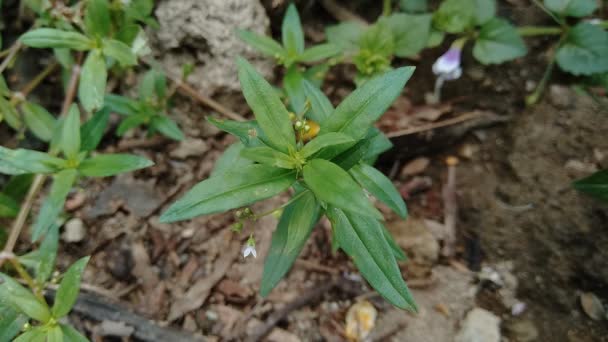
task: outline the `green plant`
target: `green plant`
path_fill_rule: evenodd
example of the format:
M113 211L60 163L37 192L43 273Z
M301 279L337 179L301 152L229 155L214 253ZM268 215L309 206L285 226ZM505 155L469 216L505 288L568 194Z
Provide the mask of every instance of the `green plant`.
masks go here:
M288 202L281 206L283 210L265 266L260 293L265 297L287 272L297 257L315 224L325 214L332 224L335 245L350 255L365 278L389 301L400 308L415 310L416 306L397 266L397 259L404 257L382 224L382 216L365 195L364 189L385 203L403 217L407 215L405 204L391 182L381 173L366 163L386 148L386 140L372 125L384 112L400 93L413 71L412 67L400 68L370 80L351 94L335 109L321 92L308 81L303 81L311 108L301 117L290 115L271 85L243 58L236 61L244 95L257 120L246 122L211 120L220 128L238 137L240 141L236 147L231 147L218 163L212 177L198 184L162 214L161 221L170 222L239 208L273 196L292 188L294 194ZM244 221L261 217L270 213L255 213L248 207L235 212L238 219L235 230L242 230ZM311 128L308 119L319 123L319 131L310 137ZM250 237L248 248L255 241ZM236 163L246 166L233 167Z
M578 180L573 183L573 187L578 190L596 198L603 201L608 201L608 170L602 170L582 179Z

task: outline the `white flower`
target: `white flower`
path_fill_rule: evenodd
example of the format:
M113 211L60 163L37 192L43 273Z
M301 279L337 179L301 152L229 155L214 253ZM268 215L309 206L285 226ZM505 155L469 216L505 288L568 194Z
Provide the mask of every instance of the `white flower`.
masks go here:
M432 68L434 74L441 78L445 80L453 80L457 79L462 75L461 60L461 47L454 44L449 50L437 59Z
M253 255L254 258L257 258L257 252L255 248L255 241L253 237L253 235L251 235L247 241L245 246L243 249L243 254L244 258L248 257L249 255Z

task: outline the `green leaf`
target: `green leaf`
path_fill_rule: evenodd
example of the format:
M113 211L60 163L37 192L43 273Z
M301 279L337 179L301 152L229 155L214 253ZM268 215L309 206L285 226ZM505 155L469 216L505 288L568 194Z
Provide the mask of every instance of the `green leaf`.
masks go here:
M368 81L349 95L336 109L332 115L322 122L321 126L320 135L330 132L340 132L348 135L357 140L361 139L366 133L370 126L386 111L401 92L405 84L412 74L415 68L413 67L402 67L386 73Z
M394 305L400 308L413 311L417 311L416 305L410 292L403 279L392 250L384 236L382 224L371 218L344 211L337 208L330 207L326 213L330 220L340 247L350 256L361 273L374 289L387 300Z
M318 136L309 142L301 149L299 153L301 157L305 158L309 158L318 152L325 149L335 147L340 147L340 149L333 149L333 153L328 155L324 154L324 159L330 159L336 156L336 155L354 145L355 141L349 136L345 134L331 132L323 135Z
M47 174L56 172L64 164L63 160L38 151L22 149L11 150L0 146L0 172L12 174L35 173ZM4 172L8 169L13 169L15 172Z
M282 44L289 55L296 56L301 54L304 50L304 33L303 33L299 15L297 9L292 2L288 7L282 23Z
M84 257L75 262L65 273L56 293L55 300L52 310L53 317L58 319L67 315L70 311L76 301L77 298L80 291L80 286L82 274L90 258L91 257Z
M124 115L134 115L138 113L140 105L138 102L123 96L112 94L106 94L104 101L104 106L108 108L113 112Z
M359 41L360 48L371 55L378 56L384 56L388 60L395 51L395 38L393 34L391 26L384 20L380 20L371 26L364 32Z
M280 168L287 169L294 169L296 166L293 160L290 156L266 146L260 146L256 147L246 148L241 151L241 156L247 159L263 164Z
M417 54L425 48L429 38L431 29L432 16L430 14L414 15L400 13L392 15L386 19L392 31L395 38L395 55L402 57L409 57Z
M180 141L184 139L184 135L183 133L175 122L165 115L157 115L152 118L150 122L150 126L167 137L177 141Z
M81 34L76 32L47 28L40 28L38 29L30 30L20 37L20 40L24 45L36 48L65 48L80 51L90 50L93 46L93 41Z
M364 164L360 164L351 168L349 172L357 182L363 186L370 193L389 207L402 218L406 218L407 214L406 206L400 194L389 179L382 173L370 165Z
M160 219L163 223L189 219L197 216L226 211L232 209L250 204L257 201L269 198L289 188L297 180L295 171L280 169L263 165L253 165L246 167L232 170L200 182L162 214Z
M295 136L288 112L273 88L246 60L241 58L237 59L239 77L244 95L255 116L257 121L264 132L273 132L267 136L268 141L272 147L282 152L287 153L290 149L295 151Z
M595 173L585 178L578 180L573 183L573 187L578 190L592 196L596 198L604 201L608 201L608 170L603 170Z
M56 59L64 69L69 70L72 68L75 62L70 49L64 48L56 48L52 50Z
M569 31L566 39L563 45L557 50L556 57L557 62L560 68L575 75L588 75L608 71L608 33L599 26L588 23L581 22Z
M47 142L51 140L56 123L55 118L41 106L30 102L24 102L21 106L21 111L22 109L24 123L35 136L41 140Z
M303 80L303 90L306 98L310 103L310 109L308 113L307 112L307 117L318 123L321 123L335 111L333 106L325 94L318 88L313 84L307 80Z
M8 101L4 97L0 96L0 122L3 118L9 126L16 130L20 129L22 125L19 115L15 107Z
M84 63L81 74L78 92L79 98L86 111L92 112L96 110L101 109L104 103L104 98L107 79L107 73L105 60L102 54L99 50L93 50L88 55Z
M13 199L5 194L0 192L0 217L13 218L17 216L20 207L18 202Z
M38 214L32 232L32 241L36 241L41 237L46 234L51 227L55 222L64 207L65 200L68 194L76 180L77 174L76 169L65 169L53 175L53 182L48 196L46 197Z
M372 127L368 132L366 139L368 139L368 144L363 157L364 160L375 159L377 156L393 147L392 143L381 131L374 127Z
M73 328L71 326L63 324L59 325L63 333L65 342L89 342L89 340Z
M238 169L246 167L254 163L251 160L241 157L241 152L245 146L239 141L229 146L218 159L215 163L214 167L211 173L211 177L214 177L230 170L231 169Z
M122 121L116 131L116 135L120 136L124 135L127 131L136 127L146 122L150 118L145 114L137 114L129 116L123 120Z
M545 7L551 11L559 14L565 16L579 17L583 17L591 15L597 8L598 4L598 0L544 0Z
M301 62L310 63L335 56L341 52L341 48L339 46L329 43L314 46L303 51L303 53L298 56L297 60Z
M47 330L47 338L46 342L63 342L64 338L62 330L58 324Z
M83 175L89 177L106 177L128 172L148 167L154 164L153 162L145 158L136 155L124 154L103 154L88 158L81 162L77 170Z
M503 19L498 18L494 18L482 26L473 49L473 54L475 58L483 64L498 64L523 56L527 53L527 49L523 40L519 35L516 28Z
M370 202L361 188L352 178L348 173L334 163L321 159L314 159L307 162L303 169L303 174L304 180L308 186L319 200L344 210L356 212L362 215L373 217L377 219L383 219L382 215Z
M161 93L164 93L164 85L166 81L164 75L160 72L154 69L150 69L149 71L145 73L139 85L139 99L142 101L150 101L155 98L160 99L163 97Z
M408 259L406 254L405 253L397 243L394 239L390 232L386 229L386 227L382 225L382 231L385 239L389 245L394 256L397 261L407 261Z
M24 199L28 191L33 180L34 176L33 174L25 174L11 177L2 190L4 194L10 197L14 200L19 202Z
M474 26L476 19L476 0L447 0L442 2L439 8L434 14L434 18L433 18L435 26L440 30L450 33L460 33Z
M305 108L306 96L304 92L303 85L304 80L303 75L298 68L294 65L288 68L283 80L284 89L288 96L289 101L289 105L294 113L298 114L303 112Z
M270 37L265 36L246 30L241 30L237 30L237 35L240 39L254 48L263 54L276 58L283 57L286 53L282 46Z
M306 189L304 193L295 194L300 197L287 206L282 213L281 218L273 235L271 245L264 265L264 269L260 289L260 293L262 297L266 297L270 292L287 273L302 250L319 217L320 209L319 205L314 195Z
M137 64L137 57L132 52L130 47L124 43L120 41L112 39L108 39L103 41L102 50L104 55L108 57L114 58L121 66L132 66Z
M0 97L9 97L11 93L9 88L3 76L0 73Z
M63 124L61 140L59 144L61 149L66 157L69 159L76 159L80 150L81 141L80 134L80 115L78 107L76 104L72 104L64 121Z
M218 119L212 117L208 117L207 120L212 124L221 130L229 133L239 138L246 147L255 147L257 146L268 145L268 140L261 128L255 120L242 122L230 120Z
M404 12L411 13L417 13L426 12L428 9L428 5L427 0L400 0L400 7Z
M31 329L23 333L16 338L13 342L46 342L47 333L46 332L43 327L38 326Z
M104 37L108 36L110 33L111 25L111 21L108 0L87 0L85 14L84 18L85 28L88 34L93 36Z
M15 280L4 273L0 273L0 277L3 281L0 285L0 298L3 301L9 302L14 308L32 318L41 322L46 323L51 317L48 307L45 302L44 304L27 289L21 285Z
M496 0L475 0L475 23L478 25L482 25L494 18L496 14L497 8Z
M37 284L44 284L48 280L55 268L59 239L59 225L53 225L45 236L38 250L38 263L35 270L36 280Z
M325 31L328 42L340 47L344 52L352 52L359 49L359 42L366 29L361 23L355 22L344 22L332 26L326 27Z
M107 107L105 107L98 111L86 122L82 125L80 130L81 142L81 151L85 151L89 152L95 150L103 137L104 133L109 121L109 117L110 111Z
M2 296L0 294L0 341L5 342L13 341L13 338L20 332L24 325L28 320L26 316L16 311L13 307L6 304L2 302L1 298Z

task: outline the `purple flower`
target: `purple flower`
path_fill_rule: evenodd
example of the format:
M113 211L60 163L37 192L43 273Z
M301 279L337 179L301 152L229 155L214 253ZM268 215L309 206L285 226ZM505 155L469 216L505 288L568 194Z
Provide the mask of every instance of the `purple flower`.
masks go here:
M452 45L449 50L439 57L433 65L432 69L434 74L441 78L445 80L454 80L459 78L462 74L461 61L461 57L462 47L464 44L464 40L456 40Z

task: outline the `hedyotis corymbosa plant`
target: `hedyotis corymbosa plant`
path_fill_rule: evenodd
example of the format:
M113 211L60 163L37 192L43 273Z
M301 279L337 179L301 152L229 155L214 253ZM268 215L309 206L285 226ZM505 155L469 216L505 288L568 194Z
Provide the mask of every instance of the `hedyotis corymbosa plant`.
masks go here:
M172 222L244 207L292 189L293 196L284 206L265 263L261 286L261 295L266 296L286 274L302 249L317 221L324 215L331 221L334 246L343 250L353 258L355 264L366 279L383 297L399 308L416 310L416 305L401 275L397 261L406 257L382 224L383 217L366 195L366 191L386 204L402 217L408 216L405 203L389 179L366 162L374 159L377 154L386 149L386 140L373 125L400 93L414 71L413 67L399 68L371 79L351 94L335 109L321 91L304 79L304 86L311 108L301 117L290 115L274 89L245 59L238 59L239 77L244 95L255 116L255 120L247 122L211 120L217 127L237 136L241 141L230 147L218 162L210 177L195 186L161 215L161 222ZM248 207L237 211L237 218L254 220L277 210L257 214ZM250 244L243 250L244 254L254 254Z

